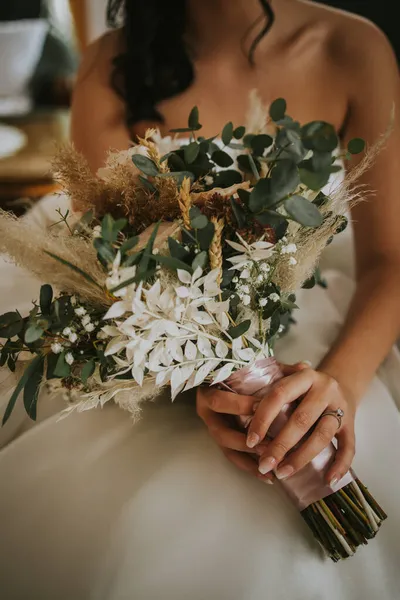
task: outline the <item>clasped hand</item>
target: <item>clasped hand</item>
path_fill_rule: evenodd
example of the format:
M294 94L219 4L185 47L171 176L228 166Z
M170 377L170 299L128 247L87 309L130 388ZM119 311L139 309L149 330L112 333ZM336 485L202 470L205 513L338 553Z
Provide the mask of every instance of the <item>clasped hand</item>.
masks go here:
M197 393L197 412L208 428L210 434L221 448L227 458L239 468L250 473L267 482L273 482L275 478L282 479L289 477L301 469L323 450L336 436L338 443L338 447L335 459L326 475L327 483L333 485L343 477L350 468L355 452L355 440L354 427L355 409L347 400L338 382L323 372L314 370L303 363L292 366L281 365L285 377L273 385L268 394L262 399L234 394L211 387L201 387ZM284 405L294 402L300 398L301 400L278 435L271 442L266 439L267 432ZM246 433L239 430L229 419L229 415L253 417ZM344 414L340 427L337 419L331 415L322 416L325 411L335 411L340 408Z

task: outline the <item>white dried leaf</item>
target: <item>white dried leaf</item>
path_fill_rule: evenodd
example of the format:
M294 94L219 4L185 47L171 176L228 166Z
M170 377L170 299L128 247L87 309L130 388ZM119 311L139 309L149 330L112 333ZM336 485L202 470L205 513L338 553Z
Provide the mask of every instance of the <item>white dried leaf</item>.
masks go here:
M226 343L221 340L219 340L216 345L215 350L216 355L220 358L224 358L228 355L229 351L229 349Z
M114 319L120 317L126 313L129 309L129 304L126 304L128 303L122 301L118 301L113 304L107 312L105 316L102 318L105 320L110 319Z
M175 322L165 320L165 330L167 334L173 336L177 336L181 335L180 329L179 328Z
M213 359L205 362L205 364L197 370L194 380L194 386L196 387L204 382L204 381L210 373L212 371L217 367L220 362L218 359Z
M133 367L131 372L134 379L138 384L140 386L144 385L143 384L144 374L143 369L142 369L138 367Z
M192 278L188 271L182 269L178 269L177 272L178 277L181 282L187 285L188 285L192 282Z
M242 360L248 362L254 360L255 354L253 349L249 348L246 348L242 349L236 350L236 354L240 360Z
M186 382L183 378L183 374L181 369L180 367L176 367L172 372L171 379L171 394L172 400L174 400L179 392L182 391L183 388Z
M209 339L203 336L199 336L197 343L197 347L201 354L202 354L207 357L213 357L214 353L212 349L211 344Z
M188 340L185 347L185 357L189 360L195 360L197 355L197 348L195 344L192 341Z
M161 387L162 386L168 383L169 383L171 375L173 370L170 368L165 368L157 374L156 379L156 385Z
M184 286L179 286L181 287L177 287L175 290L176 293L179 298L187 298L190 296L190 292L188 288Z
M106 348L105 353L104 351L105 356L109 356L114 354L118 352L122 349L126 347L126 342L125 338L119 337L117 337L112 340L109 343Z
M212 383L213 385L219 383L228 379L231 374L233 370L235 365L232 363L227 363L220 369L216 372L216 375Z
M213 319L207 312L203 311L197 311L192 317L194 321L202 325L209 325L214 323Z
M174 360L178 362L182 362L184 358L182 349L180 343L178 339L168 339L166 343L166 351L170 353Z

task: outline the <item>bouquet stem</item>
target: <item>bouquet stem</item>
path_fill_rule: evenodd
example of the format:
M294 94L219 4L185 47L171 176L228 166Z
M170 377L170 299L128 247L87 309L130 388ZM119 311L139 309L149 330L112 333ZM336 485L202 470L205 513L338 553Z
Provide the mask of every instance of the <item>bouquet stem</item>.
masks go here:
M280 483L298 509L317 540L331 559L336 562L354 555L358 547L367 543L374 538L380 526L387 516L361 481L350 471L333 488L326 483L326 474L334 458L336 450L333 443L301 470ZM263 397L267 394L271 385L283 376L278 364L274 358L258 360L254 365L235 372L223 385L226 389L241 394ZM274 438L289 419L294 408L294 404L285 406L272 424L267 437ZM239 417L241 426L247 428L252 419Z
M374 538L381 524L388 517L377 503L359 479L355 480L340 490L323 499L316 501L301 512L302 517L313 532L316 538L334 562L352 556L360 545L367 544L369 540Z

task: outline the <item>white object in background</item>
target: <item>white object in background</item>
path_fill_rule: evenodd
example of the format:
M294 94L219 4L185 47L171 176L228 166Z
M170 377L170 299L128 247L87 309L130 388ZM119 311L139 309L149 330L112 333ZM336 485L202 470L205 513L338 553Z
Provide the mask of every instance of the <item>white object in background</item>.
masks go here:
M2 159L17 153L20 149L26 145L27 139L26 135L20 130L14 127L9 126L0 124L0 159Z
M30 20L13 21L0 23L0 116L26 113L31 109L31 103L28 88L30 80L41 55L48 27L48 23L43 19L34 19Z
M106 16L107 0L86 0L87 21L88 33L88 41L91 42L99 37L106 32L108 28L106 22Z

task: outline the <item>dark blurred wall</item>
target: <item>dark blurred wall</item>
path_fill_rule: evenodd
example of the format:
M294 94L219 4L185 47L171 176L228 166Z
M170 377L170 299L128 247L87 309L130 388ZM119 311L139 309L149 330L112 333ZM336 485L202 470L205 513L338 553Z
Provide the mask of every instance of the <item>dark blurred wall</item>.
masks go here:
M329 5L358 14L365 17L373 22L384 31L391 43L396 53L399 64L400 62L400 22L397 16L399 9L398 0L314 0L321 3Z

